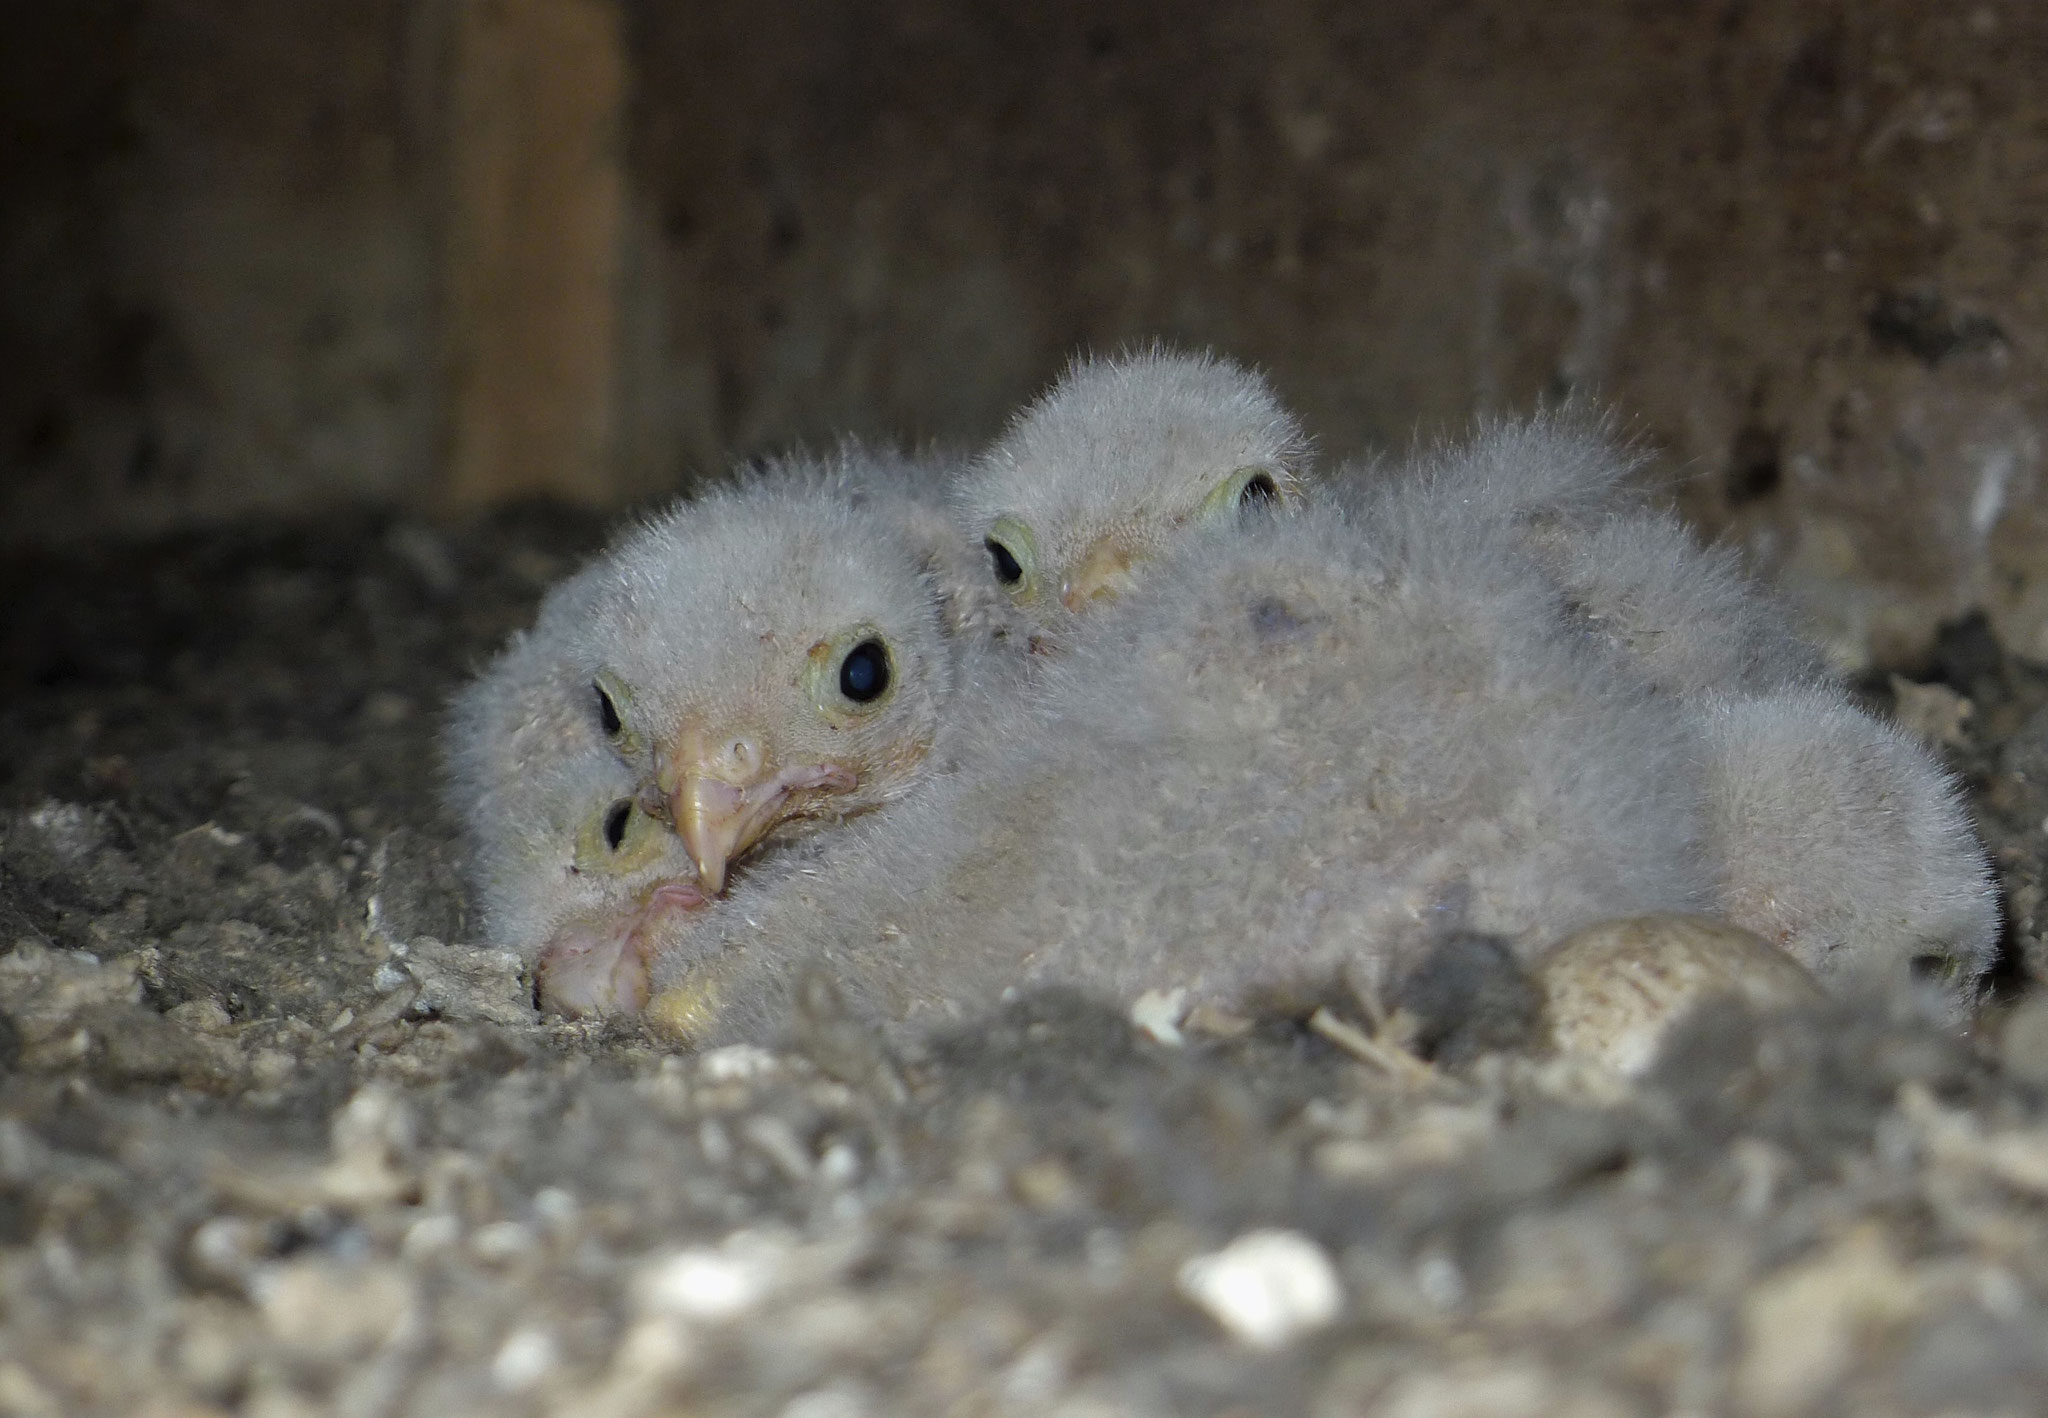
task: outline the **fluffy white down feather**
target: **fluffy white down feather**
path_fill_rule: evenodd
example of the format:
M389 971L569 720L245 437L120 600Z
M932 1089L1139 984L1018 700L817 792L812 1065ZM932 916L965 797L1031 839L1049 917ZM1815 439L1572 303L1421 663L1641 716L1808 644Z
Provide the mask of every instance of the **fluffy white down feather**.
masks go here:
M958 769L868 829L847 834L812 869L742 891L668 942L655 968L671 1023L680 1016L704 1038L753 1037L772 1031L795 979L821 965L858 1007L889 1019L984 1007L1011 985L1054 980L1123 995L1172 986L1223 1004L1315 996L1347 970L1379 982L1451 931L1482 931L1532 955L1575 927L1608 916L1707 906L1713 882L1702 855L1697 740L1678 707L1572 623L1555 588L1495 515L1469 515L1425 478L1386 485L1349 517L1330 504L1233 532L1190 536L1094 622L1036 690L979 725Z
M1782 601L1747 575L1733 548L1704 546L1675 513L1654 503L1632 481L1643 462L1600 421L1569 415L1495 424L1465 448L1434 454L1425 465L1438 497L1493 510L1519 533L1564 593L1569 613L1685 707L1703 741L1708 838L1720 884L1716 905L1729 918L1784 946L1825 979L1870 979L1932 987L1951 1016L1965 1013L1995 955L1999 923L1994 884L1954 782L1923 746L1853 703ZM1374 484L1376 473L1355 470L1345 486L1354 499Z

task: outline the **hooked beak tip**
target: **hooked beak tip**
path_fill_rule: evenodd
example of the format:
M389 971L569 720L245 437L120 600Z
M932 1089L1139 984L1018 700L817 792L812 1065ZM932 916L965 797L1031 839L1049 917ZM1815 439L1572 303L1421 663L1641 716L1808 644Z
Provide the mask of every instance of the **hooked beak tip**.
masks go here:
M697 869L701 886L706 895L719 895L726 886L729 867L798 806L791 794L848 793L857 785L857 775L846 766L830 763L795 765L771 772L761 755L744 766L748 776L736 783L698 763L676 763L662 799L670 820Z
M715 896L722 894L725 885L726 865L724 859L706 854L702 855L693 851L691 856L697 867L701 887L706 895Z
M714 780L686 779L668 798L671 820L698 872L701 886L706 895L719 895L724 887L728 861L737 847L742 815L741 794L729 785Z

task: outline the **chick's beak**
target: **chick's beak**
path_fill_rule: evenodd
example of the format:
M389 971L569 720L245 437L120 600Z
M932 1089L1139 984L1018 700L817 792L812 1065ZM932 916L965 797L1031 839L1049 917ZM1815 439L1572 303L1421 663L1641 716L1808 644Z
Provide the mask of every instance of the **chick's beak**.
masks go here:
M710 739L695 730L678 735L674 752L663 757L658 782L674 826L696 866L704 893L715 896L724 890L728 866L795 811L809 794L848 792L857 784L857 774L842 765L830 763L802 764L776 770L757 738L744 735Z
M1095 599L1118 595L1130 581L1135 552L1106 537L1095 544L1081 564L1061 585L1061 600L1068 610L1078 612Z

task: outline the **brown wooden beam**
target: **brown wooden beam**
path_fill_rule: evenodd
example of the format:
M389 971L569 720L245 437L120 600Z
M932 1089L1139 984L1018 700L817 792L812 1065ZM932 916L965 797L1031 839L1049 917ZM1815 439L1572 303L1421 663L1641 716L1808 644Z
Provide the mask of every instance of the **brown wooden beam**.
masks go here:
M623 140L627 79L622 20L616 0L457 0L451 36L444 229L447 409L444 501L456 506L485 504L514 496L548 494L585 502L612 502L620 493L612 455L616 414L621 242L624 203Z

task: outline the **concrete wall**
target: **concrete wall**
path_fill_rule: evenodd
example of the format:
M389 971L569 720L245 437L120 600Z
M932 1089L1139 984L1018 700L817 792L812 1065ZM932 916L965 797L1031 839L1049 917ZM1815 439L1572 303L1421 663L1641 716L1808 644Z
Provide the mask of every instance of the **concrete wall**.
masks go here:
M1811 605L1846 657L1909 658L1939 619L1985 604L2017 647L2048 658L2048 502L2041 492L2048 185L2048 12L2020 2L1930 7L1916 0L1688 5L1592 0L1213 7L1125 1L1007 6L904 0L632 2L621 10L628 70L611 449L596 497L659 492L733 456L840 433L979 440L1078 348L1164 335L1260 361L1338 456L1584 389L1612 401L1667 452L1694 515L1734 534ZM0 392L15 527L148 522L342 494L427 495L436 485L448 423L437 293L445 290L447 11L464 0L265 6L98 0L57 20L76 79L8 103L49 112L4 241L7 347L51 347L29 383Z

